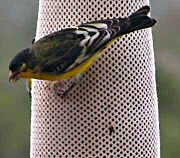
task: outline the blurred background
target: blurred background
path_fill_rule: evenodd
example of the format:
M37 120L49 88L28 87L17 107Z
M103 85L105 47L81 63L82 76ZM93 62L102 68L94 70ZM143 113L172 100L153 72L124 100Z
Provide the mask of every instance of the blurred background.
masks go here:
M30 120L30 100L27 94L24 81L19 82L13 86L8 83L8 64L13 55L21 49L29 45L31 40L35 35L38 10L38 1L22 0L0 0L0 46L1 50L0 55L0 130L0 158L29 158ZM180 154L180 9L180 0L151 0L152 10L152 15L156 17L160 23L153 29L156 64L156 70L157 86L159 102L160 119L161 141L161 158L179 158Z

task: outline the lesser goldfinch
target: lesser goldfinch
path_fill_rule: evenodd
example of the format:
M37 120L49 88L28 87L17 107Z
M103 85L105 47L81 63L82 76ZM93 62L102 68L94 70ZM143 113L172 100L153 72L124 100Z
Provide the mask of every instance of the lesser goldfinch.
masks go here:
M76 27L68 28L61 30L45 36L32 44L30 47L25 49L21 51L14 57L10 63L9 68L9 81L16 81L20 78L32 78L42 80L54 81L67 79L78 75L84 72L93 62L96 59L102 54L102 50L106 48L116 39L124 35L141 29L148 28L154 26L157 21L147 15L150 11L150 6L144 6L126 18L117 18L100 20L82 24Z

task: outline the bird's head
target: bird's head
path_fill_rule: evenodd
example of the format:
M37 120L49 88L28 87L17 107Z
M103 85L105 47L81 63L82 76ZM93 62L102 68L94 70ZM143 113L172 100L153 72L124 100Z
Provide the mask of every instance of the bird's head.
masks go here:
M25 49L21 51L14 57L10 63L9 68L9 81L11 81L15 82L20 78L20 74L25 71L27 70L28 63L31 55L30 54L30 49L28 48L26 49Z

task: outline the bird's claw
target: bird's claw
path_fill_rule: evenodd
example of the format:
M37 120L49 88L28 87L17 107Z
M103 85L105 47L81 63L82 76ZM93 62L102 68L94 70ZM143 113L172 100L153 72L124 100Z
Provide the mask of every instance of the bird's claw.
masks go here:
M53 84L53 89L56 95L59 96L64 97L65 90L66 84L66 82L64 81L57 81L57 82Z
M73 82L69 81L58 81L54 84L53 88L56 95L63 97L67 96L67 95L70 91L71 90L75 87L75 82L71 81Z

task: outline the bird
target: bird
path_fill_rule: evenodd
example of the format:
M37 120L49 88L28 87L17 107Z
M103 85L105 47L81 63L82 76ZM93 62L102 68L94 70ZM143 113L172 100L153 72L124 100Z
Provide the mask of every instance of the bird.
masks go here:
M21 78L30 79L34 79L52 81L60 81L68 79L73 77L77 79L64 91L64 93L76 85L77 81L81 79L82 74L88 69L93 62L103 54L103 50L107 48L118 38L135 31L151 27L155 25L157 21L153 18L149 17L148 14L150 11L150 6L144 6L127 17L121 18L104 19L80 24L80 25L67 28L60 30L45 36L37 41L33 40L31 46L25 49L21 50L18 54L14 56L9 65L9 81L15 82Z

